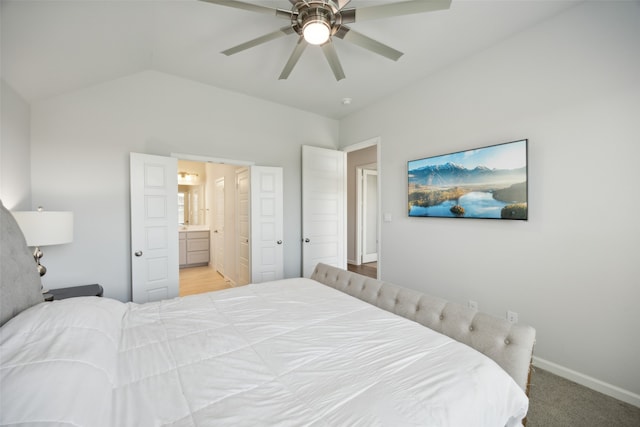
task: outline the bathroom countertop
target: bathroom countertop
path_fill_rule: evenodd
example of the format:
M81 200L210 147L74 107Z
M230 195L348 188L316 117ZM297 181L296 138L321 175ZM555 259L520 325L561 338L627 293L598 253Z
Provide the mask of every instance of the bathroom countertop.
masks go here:
M208 231L210 230L209 226L205 225L181 225L177 228L179 232L198 231Z

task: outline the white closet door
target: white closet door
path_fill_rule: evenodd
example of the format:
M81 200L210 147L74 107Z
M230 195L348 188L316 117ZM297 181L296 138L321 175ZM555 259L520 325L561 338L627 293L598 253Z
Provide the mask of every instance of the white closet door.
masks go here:
M346 269L346 197L347 193L346 182L346 153L334 150L308 146L302 146L302 242L303 276L309 277L318 262Z
M251 249L252 283L258 283L266 281L281 279L284 277L283 257L283 169L279 167L251 166L251 173Z
M243 285L250 283L250 267L251 263L250 254L250 237L251 233L249 220L251 211L250 200L250 173L248 168L242 168L236 172L236 209L237 219L236 235L237 239L236 254L236 284Z

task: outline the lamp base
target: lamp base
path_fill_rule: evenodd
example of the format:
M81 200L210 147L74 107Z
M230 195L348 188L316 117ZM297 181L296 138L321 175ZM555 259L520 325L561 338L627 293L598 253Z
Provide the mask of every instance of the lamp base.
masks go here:
M45 275L47 270L46 267L39 263L39 260L37 266L37 267L40 277L41 277Z
M40 259L43 257L43 253L39 247L35 247L33 254L33 256L37 266L37 269L41 277L45 275L47 270L45 266L44 266L40 263Z
M39 247L36 247L33 254L34 260L36 261L37 269L41 278L43 276L46 274L47 270L45 266L40 263L40 259L42 258L43 254ZM42 289L41 288L42 294L45 294L49 292L49 290L45 289L43 285L41 285Z

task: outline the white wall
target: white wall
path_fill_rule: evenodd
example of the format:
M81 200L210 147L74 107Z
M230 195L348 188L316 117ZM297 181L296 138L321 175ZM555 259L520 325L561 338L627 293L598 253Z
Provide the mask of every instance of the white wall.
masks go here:
M43 261L49 270L43 281L50 288L87 283L101 283L106 296L128 301L130 293L129 152L167 155L174 152L251 161L257 164L284 167L285 245L285 277L300 276L300 172L301 144L336 147L338 123L334 120L153 71L147 71L65 95L34 103L32 107L31 139L33 202L54 210L72 210L75 215L75 239L72 244L48 248Z
M30 144L30 109L28 103L20 97L15 90L1 79L0 94L1 127L0 142L0 199L9 210L31 210Z
M520 320L537 328L536 354L539 364L569 376L640 405L640 250L640 202L638 186L640 182L640 10L639 2L587 2L432 76L393 97L340 121L340 139L343 146L377 136L381 136L382 211L393 214L393 222L382 222L382 270L384 279L463 303L475 299L481 310L503 317L507 309L519 312ZM529 137L529 221L519 222L407 217L406 161Z

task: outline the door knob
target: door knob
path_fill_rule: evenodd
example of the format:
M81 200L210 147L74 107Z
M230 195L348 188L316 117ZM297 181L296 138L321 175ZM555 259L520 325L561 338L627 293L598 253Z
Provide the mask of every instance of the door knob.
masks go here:
M283 243L282 240L278 240L276 243L279 245L281 245Z
M305 243L309 243L310 241L310 239L309 238L305 238L304 241Z
M143 254L143 252L139 250L135 252L135 256L138 257L142 256Z

